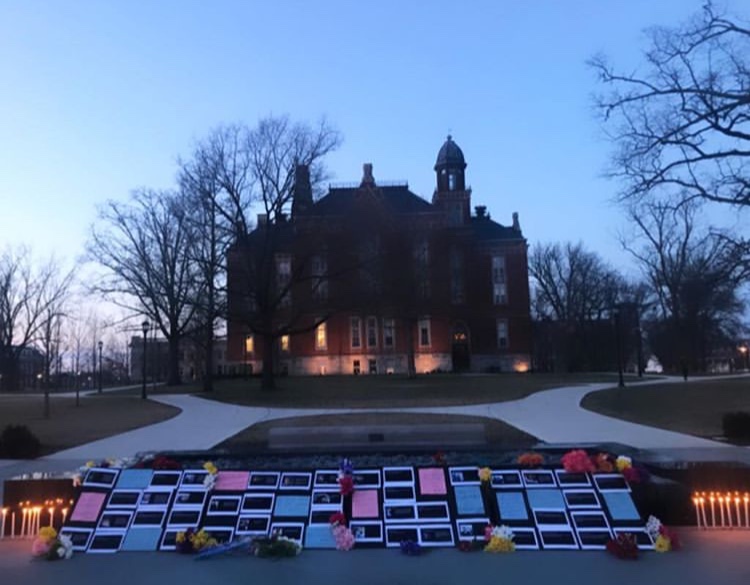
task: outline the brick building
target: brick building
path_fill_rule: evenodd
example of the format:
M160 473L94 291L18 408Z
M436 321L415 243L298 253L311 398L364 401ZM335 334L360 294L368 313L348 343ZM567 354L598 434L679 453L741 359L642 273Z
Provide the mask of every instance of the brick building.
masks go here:
M272 219L260 214L257 227L231 250L228 262L229 310L227 360L257 372L271 359L275 370L291 374L372 374L443 371L526 371L530 365L531 333L526 242L515 213L509 227L493 221L485 206L471 207L471 189L466 186L466 163L460 147L449 137L439 150L435 166L436 186L431 203L411 192L406 183L379 183L373 178L372 165L366 164L360 184L330 187L327 194L314 203L307 167L298 166L290 217L280 213Z

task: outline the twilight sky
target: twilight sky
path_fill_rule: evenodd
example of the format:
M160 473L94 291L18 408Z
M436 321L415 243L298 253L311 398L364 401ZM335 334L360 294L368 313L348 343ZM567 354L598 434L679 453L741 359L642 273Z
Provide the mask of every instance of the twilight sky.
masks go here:
M642 29L655 24L677 24L699 9L704 0L583 0L391 1L336 1L72 0L68 1L4 0L0 3L0 247L27 242L39 255L54 253L69 260L80 254L97 204L109 198L125 199L133 187L172 187L177 155L188 155L192 142L220 123L243 121L252 124L267 114L288 114L294 119L314 121L324 114L344 135L344 145L327 160L337 181L359 181L362 162L373 162L376 180L408 180L412 190L428 200L433 193L435 155L449 131L467 156L467 182L473 187L472 205L487 205L493 218L507 225L516 210L529 242L580 240L620 268L630 264L614 236L623 223L611 201L617 186L601 177L610 150L592 113L591 94L600 88L585 61L601 50L623 69L637 68L645 41ZM726 2L735 14L750 17L750 6L741 0Z

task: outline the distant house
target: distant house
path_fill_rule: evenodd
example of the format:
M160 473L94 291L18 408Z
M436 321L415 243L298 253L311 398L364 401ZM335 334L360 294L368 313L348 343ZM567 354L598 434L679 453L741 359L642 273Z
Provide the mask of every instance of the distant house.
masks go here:
M229 315L227 349L229 362L259 372L265 354L272 352L277 369L288 374L380 374L406 372L412 359L416 371L526 371L530 366L531 334L526 241L515 213L509 226L493 221L485 206L471 207L472 190L466 185L464 153L449 135L438 153L435 165L436 187L430 202L413 193L405 182L377 182L368 163L358 184L332 186L319 201L313 201L308 167L298 166L290 218L260 216L257 227L233 247L228 260ZM272 274L267 288L257 286L265 263ZM262 308L274 294L279 298L273 314L264 313ZM268 346L268 336L258 334L273 325L279 333Z

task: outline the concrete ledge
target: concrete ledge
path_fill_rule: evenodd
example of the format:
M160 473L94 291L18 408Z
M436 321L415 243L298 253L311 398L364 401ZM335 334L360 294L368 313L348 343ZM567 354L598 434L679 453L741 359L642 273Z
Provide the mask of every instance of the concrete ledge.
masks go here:
M457 424L388 425L343 426L329 427L276 427L269 430L268 439L268 447L275 450L294 449L312 449L350 447L376 447L382 445L412 447L436 447L476 445L486 445L485 426L480 423L459 423Z

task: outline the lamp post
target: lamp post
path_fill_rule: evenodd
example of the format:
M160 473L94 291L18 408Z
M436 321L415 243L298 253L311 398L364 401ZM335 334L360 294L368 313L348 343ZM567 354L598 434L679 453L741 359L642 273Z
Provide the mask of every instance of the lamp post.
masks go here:
M748 346L746 345L742 345L738 348L742 356L742 360L741 365L744 370L745 370L749 369L748 360Z
M619 307L614 308L614 319L616 342L616 348L618 372L618 387L622 388L625 387L623 375L621 340L621 327L620 325L621 315Z
M145 400L147 398L146 379L147 367L146 369L147 336L150 326L149 322L146 320L142 322L143 341L142 370L142 387L141 398Z
M98 393L102 393L102 356L103 342L100 340L98 343L99 361L98 384Z

